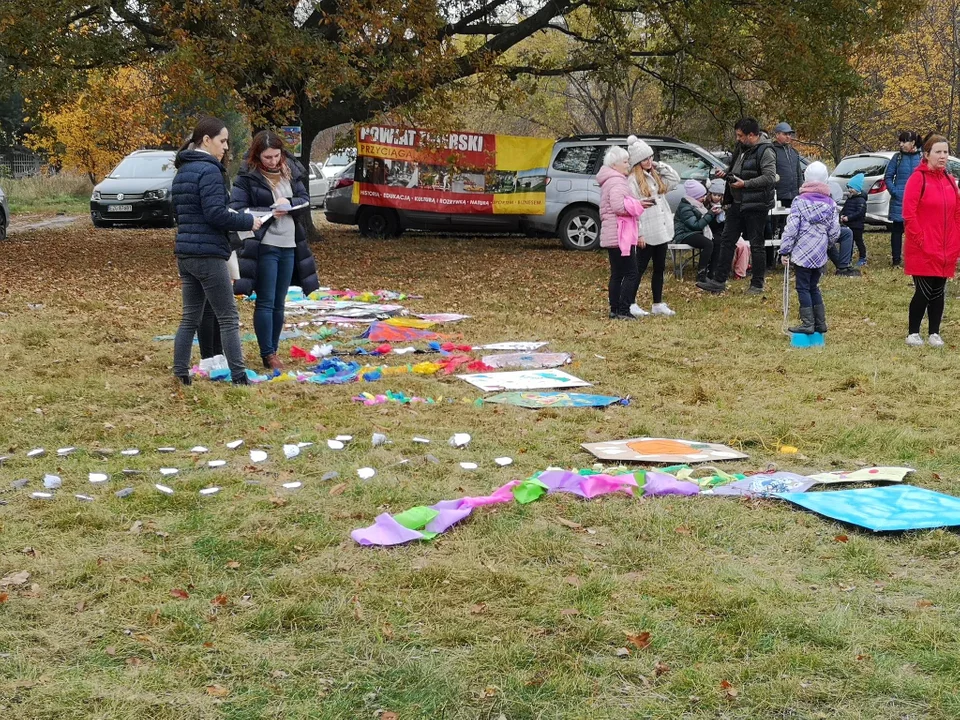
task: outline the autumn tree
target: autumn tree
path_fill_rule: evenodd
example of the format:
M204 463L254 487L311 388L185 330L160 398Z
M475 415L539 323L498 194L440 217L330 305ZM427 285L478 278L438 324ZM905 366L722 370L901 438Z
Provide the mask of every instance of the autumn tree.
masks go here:
M94 71L86 76L86 84L63 106L44 108L38 124L27 138L28 145L47 154L52 160L61 162L63 168L86 174L93 183L99 182L125 155L139 148L159 145L168 140L163 131L162 99L158 96L148 75L139 69L122 68L115 71Z

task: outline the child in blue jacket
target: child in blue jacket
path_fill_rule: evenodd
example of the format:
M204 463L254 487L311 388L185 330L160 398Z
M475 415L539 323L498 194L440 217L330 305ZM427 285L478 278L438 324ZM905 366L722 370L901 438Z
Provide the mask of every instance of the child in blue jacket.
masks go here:
M862 191L865 178L864 173L857 173L847 183L847 188L850 193L840 212L840 222L851 229L858 254L858 267L867 264L867 253L863 237L866 212L866 198Z

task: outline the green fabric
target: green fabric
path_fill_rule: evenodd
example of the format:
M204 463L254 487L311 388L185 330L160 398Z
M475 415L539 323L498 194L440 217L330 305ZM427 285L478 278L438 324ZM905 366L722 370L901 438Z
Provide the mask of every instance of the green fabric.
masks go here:
M534 476L525 480L513 488L512 492L516 501L521 504L527 504L538 499L548 491L548 487L541 481Z
M713 221L714 217L709 211L701 215L692 204L682 199L675 214L674 223L675 229L673 243L682 243L689 236L700 233Z
M412 530L422 530L425 526L439 515L438 511L428 507L422 506L418 506L409 509L399 514L393 515L393 519L405 528ZM425 533L423 535L433 537L437 533Z

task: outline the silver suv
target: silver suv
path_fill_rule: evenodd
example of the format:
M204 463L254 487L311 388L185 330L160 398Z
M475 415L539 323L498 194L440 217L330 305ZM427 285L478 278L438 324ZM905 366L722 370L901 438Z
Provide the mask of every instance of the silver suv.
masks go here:
M511 232L544 233L557 236L565 248L573 250L592 250L599 247L599 213L600 189L596 179L606 149L612 145L626 146L626 135L592 135L565 138L555 142L547 175L546 212L542 215L486 215L419 212L356 204L352 202L353 173L349 168L334 181L326 199L325 214L329 222L358 226L363 235L396 235L407 229L438 230L476 234L482 232ZM700 146L661 136L639 136L651 145L656 160L670 164L683 178L706 181L725 167L721 161ZM683 195L683 188L677 188L666 196L674 211Z

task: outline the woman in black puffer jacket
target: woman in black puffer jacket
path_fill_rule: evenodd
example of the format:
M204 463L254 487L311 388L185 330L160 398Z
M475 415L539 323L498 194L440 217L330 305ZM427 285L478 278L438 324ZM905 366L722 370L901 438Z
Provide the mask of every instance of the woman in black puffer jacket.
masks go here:
M260 131L254 138L245 165L234 181L230 205L233 210L257 213L272 212L273 216L252 237L245 239L239 252L240 278L234 284L235 294L249 295L256 291L254 326L264 367L282 369L283 365L277 354L280 336L284 323L284 308L286 296L291 283L300 286L306 295L320 288L316 266L300 219L303 213L309 213L309 196L304 180L304 168L285 150L282 137L270 131ZM296 207L305 203L308 207L290 212L274 209L278 207Z
M227 231L258 230L262 222L249 214L229 210L225 167L220 163L229 148L229 134L224 122L208 116L199 122L191 137L178 152L175 163L177 173L172 184L172 199L178 223L175 250L182 285L183 317L174 342L173 373L185 384L190 385L189 368L193 340L206 304L215 312L220 327L221 341L234 384L248 384L239 333L239 318L227 265L231 252Z

